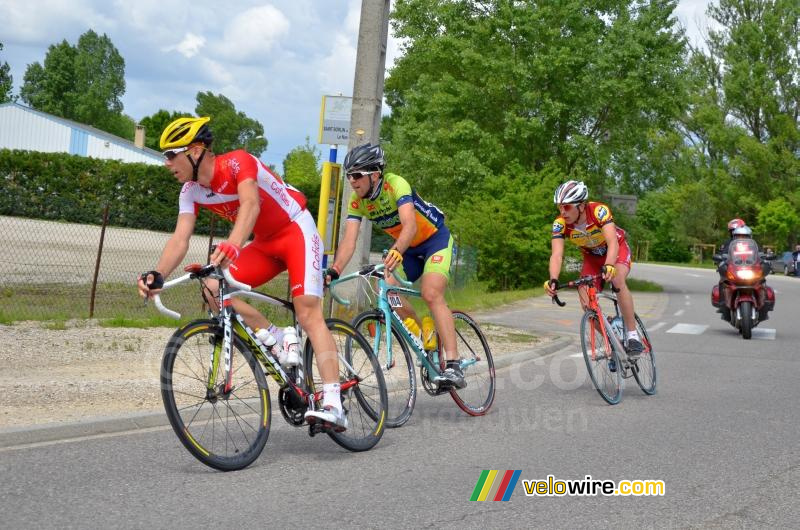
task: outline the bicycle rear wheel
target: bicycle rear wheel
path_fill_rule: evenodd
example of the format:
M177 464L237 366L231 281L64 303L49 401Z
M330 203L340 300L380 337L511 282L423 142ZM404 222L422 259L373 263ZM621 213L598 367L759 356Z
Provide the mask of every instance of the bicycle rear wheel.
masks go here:
M631 363L633 374L639 386L644 393L648 395L653 395L656 391L657 374L655 360L655 356L650 338L643 323L637 314L635 315L636 325L639 336L642 339L643 351L635 361Z
M365 451L377 444L385 431L388 400L386 387L382 369L369 344L349 323L335 319L327 319L326 323L333 336L340 359L338 364L339 370L339 381L342 386L341 400L348 419L347 431L327 433L339 445L351 451ZM322 399L322 382L311 342L307 340L304 353L307 382L310 390L319 393L319 399ZM344 359L353 371L340 360Z
M176 331L169 340L162 362L161 379L162 398L168 418L177 436L190 453L203 463L218 470L227 471L242 469L257 459L266 444L270 427L270 398L265 377L254 356L238 337L233 337L232 366L232 391L224 392L223 330L214 320L198 320L190 323ZM215 351L218 359L212 373L211 358ZM214 383L209 387L210 376Z
M392 428L401 426L406 423L412 414L417 395L415 366L408 346L397 331L392 327L392 365L387 367L388 357L385 316L381 311L370 310L358 315L353 321L353 327L367 339L379 361L387 387L388 403L386 426Z
M595 388L604 400L610 404L617 404L621 400L623 385L623 370L616 352L613 347L607 348L600 320L597 314L592 311L587 311L583 316L581 323L581 341L583 354L589 375ZM611 371L612 366L616 367L615 371Z
M450 394L454 401L463 411L472 416L480 416L486 414L492 405L495 395L495 370L491 353L487 340L476 322L465 312L454 310L453 316L456 333L457 349L460 359L467 386L461 389L451 388Z

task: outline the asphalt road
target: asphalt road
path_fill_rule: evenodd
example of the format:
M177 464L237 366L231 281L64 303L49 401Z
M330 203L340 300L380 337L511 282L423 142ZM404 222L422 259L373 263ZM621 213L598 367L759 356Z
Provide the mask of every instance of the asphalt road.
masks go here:
M714 271L637 265L634 275L664 284L665 294L642 296L642 309L658 355L658 394L648 398L629 379L621 405L607 406L591 387L577 346L498 372L498 394L490 415L473 419L460 412L448 397L420 397L412 420L403 428L389 431L377 447L368 453L350 454L322 435L314 438L285 424L278 413L273 414L273 430L263 456L245 471L223 474L204 467L185 451L170 430L158 429L0 450L0 519L3 527L110 527L242 526L485 527L765 527L795 527L800 519L800 452L797 404L800 400L799 325L800 279L769 277L777 292L777 308L749 342L744 340L710 308L709 293L715 279ZM664 480L664 496L527 497L520 479L509 502L472 502L468 501L483 469L520 470L522 480L579 480L588 475L595 479L619 481L627 479ZM492 319L551 333L576 334L578 310L574 296L564 295L569 307L560 310L542 298L496 315Z

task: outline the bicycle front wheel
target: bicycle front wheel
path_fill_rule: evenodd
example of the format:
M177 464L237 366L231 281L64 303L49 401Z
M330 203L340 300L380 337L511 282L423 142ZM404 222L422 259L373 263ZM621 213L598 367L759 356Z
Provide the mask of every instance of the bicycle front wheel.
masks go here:
M213 320L197 320L179 329L170 338L163 357L161 373L162 398L168 418L176 435L193 456L208 466L223 471L243 469L257 459L266 444L270 426L270 398L265 376L253 354L238 337L233 337L232 364L232 389L225 392L223 345L223 329Z
M327 319L326 323L334 339L339 357L338 365L342 404L348 420L347 430L340 432L328 432L329 436L339 445L351 451L365 451L377 444L385 431L388 402L387 392L382 369L368 342L348 323L335 319ZM309 339L306 343L304 354L307 382L310 390L317 393L321 401L323 384L318 368L313 348Z
M387 387L388 403L386 426L392 428L401 426L407 422L412 414L417 395L415 368L411 353L405 341L395 329L391 328L392 340L392 359L390 364L388 358L389 353L386 342L386 324L383 312L371 310L358 315L353 321L353 327L367 339L379 361Z
M639 386L644 393L648 395L653 395L656 391L657 374L655 360L655 356L650 338L643 323L637 314L635 315L636 325L639 336L642 339L643 351L635 361L631 363L633 374Z
M467 385L461 389L451 388L450 394L454 401L463 411L472 416L480 416L486 414L492 405L495 395L495 371L492 355L486 338L475 321L466 313L456 310L452 312L456 332L457 350Z
M609 343L607 348L600 318L594 311L587 311L583 316L581 324L581 341L583 354L589 375L595 388L604 400L610 404L617 404L621 400L623 384L622 368L617 353Z

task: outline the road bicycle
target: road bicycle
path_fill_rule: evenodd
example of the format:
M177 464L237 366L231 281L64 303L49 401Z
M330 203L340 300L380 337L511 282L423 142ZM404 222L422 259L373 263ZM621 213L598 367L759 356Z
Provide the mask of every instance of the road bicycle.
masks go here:
M612 294L597 290L596 283L602 275L590 275L556 286L556 290L568 288L582 289L586 292L588 300L581 322L581 345L585 362L594 387L605 401L612 405L620 402L624 386L624 379L633 376L643 392L648 395L655 395L657 378L655 355L650 338L640 317L635 314L636 328L643 346L643 353L631 356L626 353L627 339L627 329L621 316L616 294L617 290L612 286ZM601 297L613 302L615 317L604 316L599 303ZM553 302L562 307L567 304L554 295Z
M362 279L377 299L377 306L360 314L353 319L353 327L368 339L381 364L389 393L389 405L386 421L387 427L399 427L408 421L413 411L417 396L416 371L412 353L416 356L422 387L431 396L449 394L460 408L469 415L478 416L486 414L492 405L495 394L495 370L490 347L478 324L463 311L452 310L455 325L460 365L468 386L458 389L447 383L441 375L445 368L445 359L438 348L425 350L420 338L405 326L395 309L402 306L400 294L421 298L421 292L413 288L411 283L392 273L400 285L389 285L384 276L384 264L366 266L358 271L332 281L330 285L330 293L341 305L349 305L349 301L336 294L334 289L338 285L354 279ZM377 279L377 292L370 282L370 278ZM395 354L394 344L399 346L400 354Z
M225 471L242 469L257 459L266 444L271 424L271 402L265 371L278 385L278 405L285 420L292 426L305 426L304 413L322 403L322 384L310 340L305 341L301 365L285 369L278 363L271 348L261 342L232 306L232 297L248 297L281 307L290 313L301 346L303 342L303 330L296 322L293 305L288 301L252 291L250 286L236 281L227 270L211 265L194 264L185 268L187 274L163 284L165 290L191 280L198 280L207 292L204 279L216 279L219 283L217 304L221 311L207 319L195 320L177 329L170 339L164 353L160 376L163 401L168 418L178 438L193 456L210 467ZM337 344L342 403L348 418L348 430L337 432L318 423L309 426L310 437L325 431L338 445L352 451L366 451L376 445L384 433L388 397L382 371L368 342L348 322L328 318L327 325ZM174 318L180 318L180 314L165 307L157 294L153 300L159 311Z

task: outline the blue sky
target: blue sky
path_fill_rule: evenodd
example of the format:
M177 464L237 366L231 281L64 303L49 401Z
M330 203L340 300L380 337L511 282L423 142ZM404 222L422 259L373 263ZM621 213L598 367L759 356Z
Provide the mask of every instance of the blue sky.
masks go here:
M306 136L316 143L322 94L352 94L361 0L229 0L223 3L201 0L0 0L0 18L3 22L0 40L4 45L0 60L9 62L17 93L28 64L43 60L49 45L65 39L73 45L88 28L108 35L125 60L127 88L122 100L125 113L138 120L161 109L193 112L197 91L221 93L233 101L237 108L263 123L269 146L261 158L282 170L283 159L292 148L305 143ZM697 41L706 25L705 11L709 0L681 0L676 13L693 41ZM387 52L387 67L399 56L398 44L391 36ZM328 146L318 146L327 160Z

